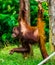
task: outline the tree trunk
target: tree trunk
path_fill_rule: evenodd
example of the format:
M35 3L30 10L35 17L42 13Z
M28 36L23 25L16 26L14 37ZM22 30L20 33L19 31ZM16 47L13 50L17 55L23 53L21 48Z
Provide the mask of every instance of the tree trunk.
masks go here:
M49 36L49 40L51 47L52 52L53 50L53 46L55 46L55 0L50 0L49 5L49 16L50 14L49 24L50 32ZM53 45L52 46L52 44L53 44Z
M24 18L24 19L30 26L30 4L29 0L20 0L20 9L19 14L20 18Z

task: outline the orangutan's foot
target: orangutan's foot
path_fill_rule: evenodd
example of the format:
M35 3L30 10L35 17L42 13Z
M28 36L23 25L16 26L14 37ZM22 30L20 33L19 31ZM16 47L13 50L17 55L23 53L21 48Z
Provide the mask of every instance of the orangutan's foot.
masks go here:
M14 52L14 50L11 50L9 54L13 54Z

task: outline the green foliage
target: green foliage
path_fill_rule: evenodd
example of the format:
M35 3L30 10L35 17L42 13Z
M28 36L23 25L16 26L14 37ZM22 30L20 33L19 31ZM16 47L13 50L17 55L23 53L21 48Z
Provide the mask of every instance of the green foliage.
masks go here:
M31 7L30 5L30 9L31 21L31 25L33 26L37 25L36 24L37 19L36 21L38 10L38 3L34 0L30 1L30 3Z
M18 0L7 0L9 1L5 0L0 0L0 40L2 41L6 41L7 40L12 41L11 38L12 40L11 36L13 27L18 25L17 18L18 18L18 14L19 4L18 6L19 2Z
M0 0L0 41L7 41L5 40L12 41L13 39L11 37L13 27L18 25L18 18L19 4L19 0ZM30 0L30 9L31 21L31 25L34 26L35 26L37 21L38 7L38 2L37 2L34 0ZM46 24L45 29L47 37L48 37L49 31L49 21L48 8L48 4L45 2L43 2L42 5L44 9L44 14L43 12L44 18L44 20Z
M5 41L6 40L7 34L5 32L2 36L2 40Z

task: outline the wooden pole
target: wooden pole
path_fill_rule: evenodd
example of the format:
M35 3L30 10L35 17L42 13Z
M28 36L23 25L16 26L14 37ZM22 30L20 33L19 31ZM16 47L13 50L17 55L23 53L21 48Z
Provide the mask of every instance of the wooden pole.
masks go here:
M53 50L54 52L55 42L55 0L50 0L49 7L49 17L50 15L49 24L50 32L49 36L49 40L52 52Z

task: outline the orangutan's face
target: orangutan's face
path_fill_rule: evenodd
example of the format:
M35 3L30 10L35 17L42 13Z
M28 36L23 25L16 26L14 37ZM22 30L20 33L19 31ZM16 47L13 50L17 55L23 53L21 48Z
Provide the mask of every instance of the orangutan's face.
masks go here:
M18 27L14 27L13 30L12 37L14 38L18 36L19 34L19 32Z

